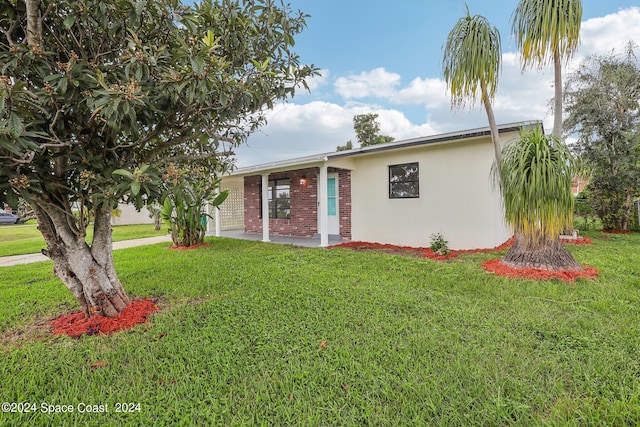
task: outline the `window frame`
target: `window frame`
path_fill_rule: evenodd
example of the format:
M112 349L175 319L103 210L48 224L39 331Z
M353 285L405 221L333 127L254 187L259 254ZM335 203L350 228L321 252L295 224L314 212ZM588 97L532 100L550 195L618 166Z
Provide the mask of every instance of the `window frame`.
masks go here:
M289 178L280 178L276 179L269 179L267 191L268 195L268 219L284 219L289 220L291 217L291 184L292 180ZM288 186L288 206L289 212L288 216L284 217L278 217L278 208L282 204L277 202L282 199L277 198L278 190L278 186L280 182L287 184L280 184ZM261 199L262 197L262 191L261 193ZM264 214L261 212L262 216ZM261 204L262 206L262 199Z
M420 197L420 187L419 162L409 162L405 163L390 165L388 167L388 176L389 182L388 193L389 199L415 199ZM398 181L392 181L393 176L399 176L392 173L394 168L398 168L401 167L415 167L417 172L416 173L416 179L406 179ZM414 195L399 195L396 193L394 193L394 186L398 184L404 184L406 183L414 183L415 193Z

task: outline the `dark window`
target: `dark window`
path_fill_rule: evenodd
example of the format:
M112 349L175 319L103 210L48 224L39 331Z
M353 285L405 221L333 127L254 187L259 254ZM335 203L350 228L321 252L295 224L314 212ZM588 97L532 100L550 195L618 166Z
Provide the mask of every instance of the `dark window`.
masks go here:
M419 198L419 167L417 162L415 163L411 163L389 166L389 198Z
M269 218L288 219L290 218L291 205L290 202L290 179L283 179L281 180L270 180L268 184L268 194Z

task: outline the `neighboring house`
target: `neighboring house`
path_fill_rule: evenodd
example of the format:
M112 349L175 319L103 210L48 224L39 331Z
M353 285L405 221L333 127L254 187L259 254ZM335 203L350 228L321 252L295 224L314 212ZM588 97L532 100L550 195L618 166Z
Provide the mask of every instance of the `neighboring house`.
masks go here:
M365 241L412 246L429 246L432 234L441 233L452 249L490 248L503 243L510 235L504 220L501 198L491 176L494 152L488 127L406 140L241 168L223 178L222 188L233 188L237 194L243 194L243 228L246 233L261 233L265 242L272 235L320 237L320 246L328 246L329 236L339 237L343 240ZM522 129L541 126L541 122L521 122L498 126L502 143L518 138ZM222 205L221 217L224 218L227 207L227 201Z
M576 196L582 192L585 189L589 182L588 180L582 177L578 176L577 176L572 179L572 190L571 190L573 195Z
M112 225L121 225L144 224L153 224L154 221L146 207L144 207L139 211L131 204L120 203L118 206L118 214L112 215L111 221Z

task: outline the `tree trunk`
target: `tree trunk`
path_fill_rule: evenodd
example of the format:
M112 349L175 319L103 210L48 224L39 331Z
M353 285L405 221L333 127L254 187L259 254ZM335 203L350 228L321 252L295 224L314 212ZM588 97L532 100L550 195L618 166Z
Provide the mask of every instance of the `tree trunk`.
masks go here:
M69 205L58 206L44 198L36 198L31 202L38 221L38 228L41 232L47 245L47 249L41 252L54 261L54 272L78 300L87 317L98 315L109 317L115 316L130 304L130 300L124 291L115 271L112 253L111 226L110 222L111 208L108 204L99 204L95 206L94 236L91 246L86 243L84 230L78 229Z
M551 240L543 240L539 243L528 242L525 237L517 235L513 245L501 260L502 263L513 268L528 268L541 269L551 271L582 271L582 267L564 247L558 238Z
M620 229L626 231L629 229L631 218L633 214L633 205L634 207L632 196L632 189L628 189L626 193L626 197L623 206L623 211L622 220L620 225Z
M563 99L562 66L560 54L556 51L554 54L554 114L553 135L560 140L562 140L563 117Z
M482 98L487 116L490 128L491 136L493 144L495 158L497 165L500 165L502 158L502 147L500 141L500 137L490 99L485 87L483 83L482 88ZM498 166L498 174L500 174L500 169Z

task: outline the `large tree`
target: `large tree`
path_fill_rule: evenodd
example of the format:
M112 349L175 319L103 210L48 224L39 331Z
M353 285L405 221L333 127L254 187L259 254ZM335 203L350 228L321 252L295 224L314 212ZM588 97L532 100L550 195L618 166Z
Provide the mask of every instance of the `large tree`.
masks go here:
M571 193L571 183L574 170L574 160L568 148L559 140L551 135L545 135L539 127L522 134L520 139L514 141L505 147L502 160L494 168L497 183L503 196L506 220L511 226L515 235L515 242L502 259L502 263L515 268L534 268L555 271L580 271L582 268L560 242L559 237L562 231L572 226L573 206L574 200Z
M562 138L563 102L562 61L570 59L576 51L578 46L582 15L582 0L520 0L512 16L512 30L523 61L523 69L536 65L542 67L553 61L554 66L554 122L552 134L558 139Z
M115 271L111 245L111 211L120 200L141 206L159 199L163 168L170 164L200 164L219 174L220 157L264 122L263 111L276 100L290 97L316 69L302 65L292 50L295 35L304 28L306 16L270 0L206 0L194 6L185 6L178 0L4 0L0 6L0 202L14 203L21 196L32 205L47 246L43 252L54 261L54 272L75 295L89 317L95 314L114 316L130 303ZM89 209L94 215L92 242L85 243Z
M395 138L388 136L378 134L380 130L380 125L378 121L379 114L368 113L370 114L365 114L355 115L353 119L354 125L354 129L356 133L356 137L361 147L380 144L381 143L392 142Z
M612 53L607 56L593 56L586 59L576 71L569 76L565 93L567 108L566 130L579 137L573 147L590 173L588 191L590 204L607 229L627 229L632 221L634 197L640 195L640 64L632 51L637 47L630 43L625 54Z
M367 113L353 116L354 130L360 147L364 147L393 141L394 137L378 134L381 126L377 120L379 114ZM349 140L344 146L337 146L337 151L345 151L353 148L353 143Z
M491 102L494 98L498 84L501 62L501 43L499 31L484 17L480 15L471 16L467 7L467 15L459 19L448 35L443 51L443 74L451 93L452 108L460 108L469 103L474 105L479 97L485 108L490 127L496 160L501 160L501 148L497 126Z

